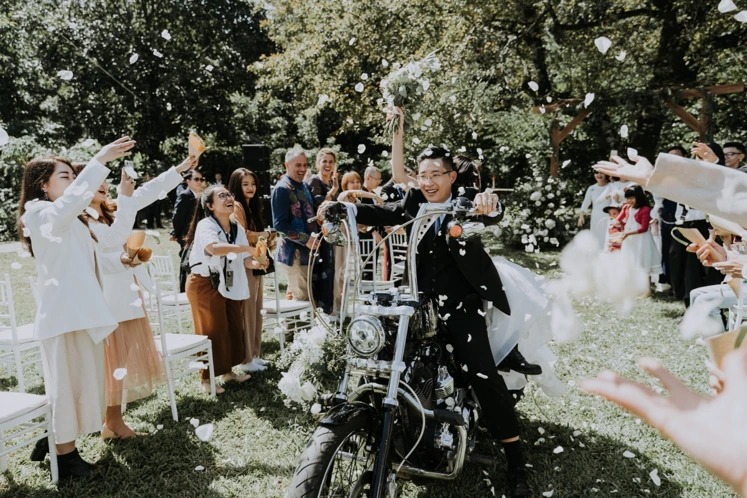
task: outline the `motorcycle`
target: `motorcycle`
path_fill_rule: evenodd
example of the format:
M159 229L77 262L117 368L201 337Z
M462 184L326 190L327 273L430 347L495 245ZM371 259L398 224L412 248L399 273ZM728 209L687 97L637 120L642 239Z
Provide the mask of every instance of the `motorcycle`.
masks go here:
M441 214L452 215L448 236L463 238L478 236L484 226L470 221L472 204L462 197L450 203L423 206L412 222L407 252L407 279L401 287L391 282L374 282L370 292L361 292L361 269L355 210L351 205L335 204L327 212L322 232L330 244L347 246L347 259L339 324L347 339L348 355L346 368L335 394L329 401L331 408L323 416L302 454L287 494L287 498L366 497L375 498L396 497L400 480L453 480L461 473L466 460L491 465L492 460L474 452L481 411L478 400L463 378L439 324L437 303L418 292L415 254L419 238Z

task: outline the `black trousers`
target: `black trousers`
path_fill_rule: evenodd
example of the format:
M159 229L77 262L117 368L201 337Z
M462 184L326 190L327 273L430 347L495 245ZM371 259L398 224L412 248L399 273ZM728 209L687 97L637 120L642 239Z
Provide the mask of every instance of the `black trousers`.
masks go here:
M712 268L703 266L695 254L686 251L686 246L673 240L669 252L669 263L670 281L675 297L683 300L686 306L690 306L690 291L696 288L720 283L724 276ZM707 240L709 236L708 230L709 224L704 219L685 223L681 226L688 228L697 228Z
M467 370L464 374L468 382L473 388L483 410L481 425L487 428L496 439L505 440L519 435L519 424L514 408L514 401L503 379L497 371L490 347L485 320L477 311L483 311L482 299L476 293L464 297L461 309L443 307L438 311L442 317L449 316L444 320L448 339L453 348L458 367L466 366Z

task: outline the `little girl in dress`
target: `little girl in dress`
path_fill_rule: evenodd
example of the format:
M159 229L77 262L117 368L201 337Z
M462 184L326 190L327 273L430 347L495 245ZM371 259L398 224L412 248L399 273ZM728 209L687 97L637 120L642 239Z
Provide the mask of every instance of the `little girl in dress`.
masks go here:
M625 197L625 203L617 219L623 226L622 242L621 251L634 264L646 270L649 275L655 276L661 273L661 256L656 246L652 235L649 229L649 225L651 218L651 207L641 186L634 185L626 188L624 193Z

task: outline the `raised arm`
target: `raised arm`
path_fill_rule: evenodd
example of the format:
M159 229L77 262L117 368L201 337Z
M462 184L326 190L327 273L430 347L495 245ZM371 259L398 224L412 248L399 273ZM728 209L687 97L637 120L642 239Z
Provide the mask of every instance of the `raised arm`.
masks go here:
M390 114L396 114L400 115L399 125L392 135L392 178L395 184L402 184L409 185L412 183L417 183L416 179L408 176L405 169L404 154L404 133L403 129L404 125L404 113L400 108L394 107Z
M181 174L186 171L195 167L197 163L197 158L190 157L177 166L170 168L148 182L145 183L134 191L133 198L137 205L137 210L140 210L156 201L178 186L183 180Z

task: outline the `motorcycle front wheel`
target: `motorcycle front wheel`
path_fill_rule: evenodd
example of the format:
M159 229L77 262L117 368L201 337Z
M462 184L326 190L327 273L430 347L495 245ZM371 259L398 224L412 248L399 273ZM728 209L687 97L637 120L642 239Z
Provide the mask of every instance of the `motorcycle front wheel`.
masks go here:
M370 419L362 412L339 426L321 426L316 429L302 455L285 498L362 498L368 496L374 460L374 454L370 445L371 437Z

